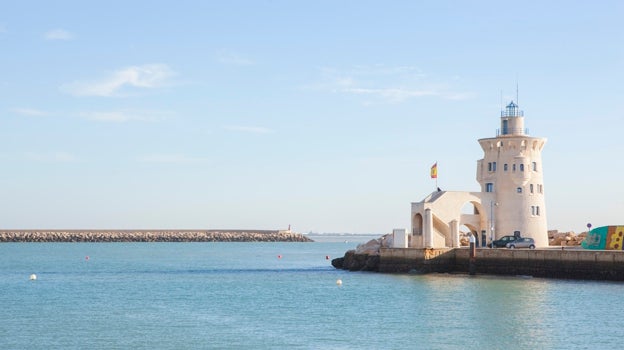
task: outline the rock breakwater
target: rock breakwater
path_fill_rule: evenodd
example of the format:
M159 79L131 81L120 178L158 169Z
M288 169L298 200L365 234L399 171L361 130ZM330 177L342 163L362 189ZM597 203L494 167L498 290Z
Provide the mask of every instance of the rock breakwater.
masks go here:
M309 238L301 234L287 231L269 230L0 230L0 242L313 242Z

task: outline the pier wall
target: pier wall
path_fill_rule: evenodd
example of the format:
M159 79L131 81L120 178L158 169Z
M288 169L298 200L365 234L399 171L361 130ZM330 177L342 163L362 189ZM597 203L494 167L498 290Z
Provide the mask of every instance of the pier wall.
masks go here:
M511 276L522 275L538 277L572 279L607 280L624 281L624 251L613 251L550 249L519 250L507 249L477 249L475 258L471 261L469 248L447 249L411 249L381 248L377 272L404 273L410 272L431 273L435 272L444 273L469 273L471 264L476 274L507 275Z

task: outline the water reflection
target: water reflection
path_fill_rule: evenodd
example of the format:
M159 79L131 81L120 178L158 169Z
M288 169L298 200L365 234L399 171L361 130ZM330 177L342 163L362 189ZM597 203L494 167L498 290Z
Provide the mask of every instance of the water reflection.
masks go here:
M595 332L602 333L599 324L607 324L609 319L619 322L610 310L608 299L617 297L622 287L622 283L583 282L520 277L504 277L433 274L416 276L404 275L394 277L406 288L415 301L406 312L413 312L420 322L422 342L433 348L446 348L460 344L468 348L488 347L493 348L561 348L562 343L567 346L587 344L587 339L581 340L579 336L592 337ZM606 337L600 339L603 344L612 344L618 339Z

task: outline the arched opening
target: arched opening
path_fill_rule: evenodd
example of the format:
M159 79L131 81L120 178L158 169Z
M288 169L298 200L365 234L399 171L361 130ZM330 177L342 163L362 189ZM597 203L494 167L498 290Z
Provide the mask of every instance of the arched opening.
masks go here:
M423 231L423 218L421 214L417 213L413 216L412 221L412 235L422 235Z
M459 228L459 236L460 246L468 246L469 244L469 239L470 235L472 235L477 238L477 231L473 228L470 227L466 225L461 225Z
M467 202L462 206L461 210L461 214L472 215L477 215L480 213L479 212L477 208L474 204L473 202Z
M482 204L478 201L471 201L464 203L461 210L460 233L460 241L462 244L467 241L469 233L473 234L477 242L479 247L484 247L484 242L488 243L487 232L487 215Z

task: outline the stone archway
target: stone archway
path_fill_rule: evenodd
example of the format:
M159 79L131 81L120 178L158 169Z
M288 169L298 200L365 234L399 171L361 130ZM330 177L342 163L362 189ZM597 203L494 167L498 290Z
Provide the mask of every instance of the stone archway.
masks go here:
M463 233L463 238L465 245L468 245L469 235L473 235L475 238L478 233L478 231L473 225L467 224L469 225L463 224L459 226L459 230L460 238L459 236L460 243L462 240L462 235Z
M463 225L470 227L470 231L479 233L479 240L483 241L481 233L487 226L488 219L482 203L481 193L465 192L444 191L434 193L420 202L412 203L412 214L411 218L413 243L410 247L428 247L437 248L459 246L459 227Z

